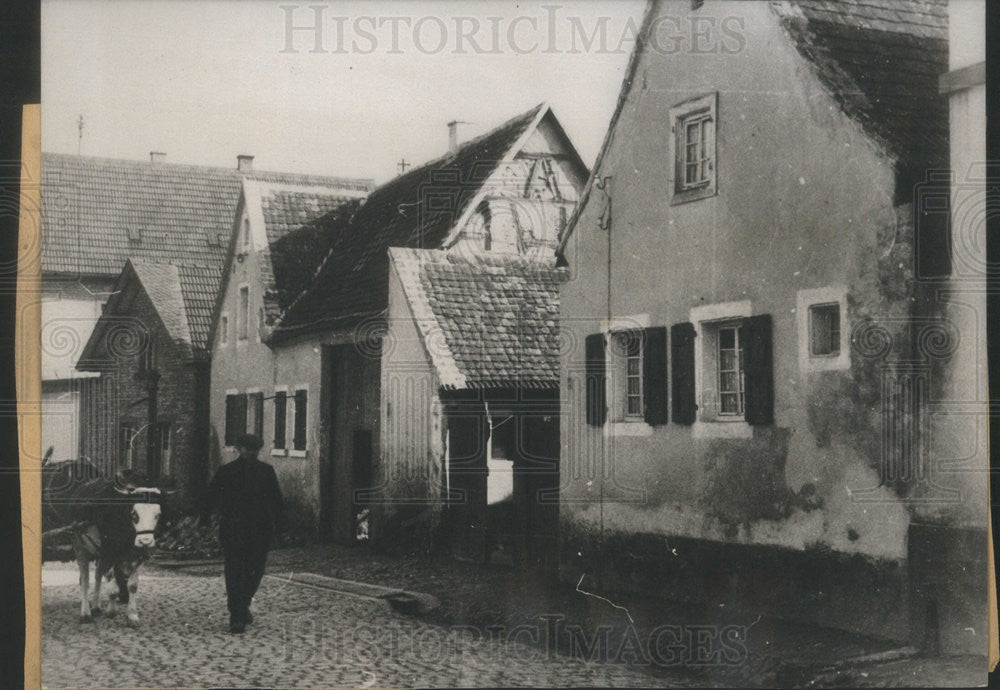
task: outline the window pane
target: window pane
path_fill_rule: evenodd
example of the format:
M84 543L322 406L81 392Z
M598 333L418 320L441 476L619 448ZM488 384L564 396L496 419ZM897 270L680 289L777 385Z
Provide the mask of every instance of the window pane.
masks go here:
M809 311L810 327L810 349L812 355L826 355L838 353L840 348L840 326L839 305L820 305L811 307Z
M723 350L721 353L720 369L726 371L731 371L737 369L737 355L735 350Z
M734 392L738 390L737 383L737 373L733 372L725 372L721 374L720 383L720 390L724 392Z
M725 348L735 348L735 329L731 328L724 328L719 330L719 339L720 347Z
M736 394L728 393L721 394L721 402L720 411L724 414L739 414L738 402L738 398Z

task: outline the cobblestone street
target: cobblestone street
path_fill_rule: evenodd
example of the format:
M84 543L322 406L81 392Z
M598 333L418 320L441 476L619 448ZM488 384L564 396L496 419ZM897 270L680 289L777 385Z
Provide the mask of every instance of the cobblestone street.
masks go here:
M611 687L642 686L667 682L616 663L585 663L514 639L428 624L395 612L383 601L335 593L285 581L275 573L266 577L254 602L255 622L243 636L228 633L222 575L194 575L145 568L140 579L138 607L142 622L137 630L127 627L122 606L114 617L99 617L90 623L79 623L75 565L47 563L43 571L43 625L42 680L45 687L253 686L264 687L329 687L588 686ZM102 596L116 588L106 583Z

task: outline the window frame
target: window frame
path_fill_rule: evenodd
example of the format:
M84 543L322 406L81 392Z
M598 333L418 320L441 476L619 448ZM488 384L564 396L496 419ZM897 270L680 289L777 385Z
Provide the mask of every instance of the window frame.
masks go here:
M720 414L716 407L721 408L720 373L719 331L730 326L739 326L742 320L752 315L752 303L748 300L720 303L696 306L690 310L689 320L695 329L694 347L695 353L695 402L697 406L692 432L694 438L751 438L754 430L746 420L743 412L736 414ZM706 350L710 342L712 346L711 356L714 363L712 372L708 371L707 358L709 354ZM746 406L745 362L742 377L744 381L744 411ZM707 386L707 380L713 380L712 389ZM713 400L719 404L713 406Z
M135 468L135 446L132 440L138 435L138 429L132 426L133 422L119 422L119 464L123 466L118 469L128 469L130 470ZM126 436L127 435L129 442L125 444Z
M173 460L172 455L175 441L173 423L171 420L165 420L157 423L157 441L159 445L160 463L160 476L167 478L172 477L173 473ZM166 446L164 446L164 429L166 432Z
M259 436L263 442L264 437L263 433L264 415L263 392L261 388L253 387L246 390L247 404L247 418L246 423L247 429L246 433L252 433L257 434L257 425L261 427ZM260 402L260 418L258 421L256 403L258 399Z
M800 373L846 370L851 367L851 340L849 316L847 306L847 297L848 289L846 285L832 285L800 290L796 293L796 312L798 343L798 354ZM839 352L835 354L819 355L812 354L811 342L812 330L812 308L816 306L829 306L836 304L839 308L840 333L839 340Z
M841 349L840 306L837 302L830 303L809 304L807 317L809 332L809 354L810 358L829 357L838 357ZM828 318L831 313L835 313L837 322L836 339L832 337L833 330L832 325L826 324L825 352L816 352L818 319L823 318Z
M742 325L738 322L724 322L715 326L716 334L715 360L716 382L716 396L715 417L720 418L737 417L744 418L746 407L745 394L746 390L745 379L744 344L742 337ZM735 369L723 369L723 359L724 349L735 353ZM723 389L724 374L731 373L736 374L736 385L735 390ZM737 408L735 412L724 411L724 397L736 395ZM733 331L733 348L723 348L722 332Z
M611 421L617 423L627 423L644 422L645 417L644 384L644 328L623 328L608 331L608 353L611 375L611 385L615 388L612 400ZM627 345L636 344L636 354L630 354L617 341L626 338L635 339ZM629 392L629 379L638 379L638 391L635 395ZM638 410L634 413L629 411L629 400L638 397ZM636 374L629 374L629 360L637 362L638 370Z
M672 205L679 204L715 196L718 188L718 91L686 99L670 108L669 117L671 131L669 158L672 171L670 188ZM687 182L689 140L687 136L689 125L704 122L699 131L703 149L695 164L707 168L706 173L694 182Z
M604 342L605 373L604 380L604 398L606 402L607 412L603 426L604 436L650 436L653 432L653 427L645 421L645 402L644 395L640 398L642 406L640 414L633 416L619 416L618 412L624 412L623 404L618 399L617 382L624 371L624 364L618 361L613 353L614 347L611 341L615 333L626 331L634 331L642 334L652 325L649 313L643 313L616 317L610 320L602 320L601 326ZM644 376L644 351L640 345L640 381ZM644 339L644 334L639 337Z

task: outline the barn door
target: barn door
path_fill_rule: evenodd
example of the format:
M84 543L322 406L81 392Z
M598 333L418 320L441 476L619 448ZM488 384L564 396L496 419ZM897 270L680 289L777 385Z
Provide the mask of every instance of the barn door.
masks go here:
M487 486L488 472L486 458L486 444L489 436L483 409L469 408L451 413L448 419L449 446L448 453L450 497L448 508L449 532L452 536L452 551L457 556L477 561L485 559L487 523Z

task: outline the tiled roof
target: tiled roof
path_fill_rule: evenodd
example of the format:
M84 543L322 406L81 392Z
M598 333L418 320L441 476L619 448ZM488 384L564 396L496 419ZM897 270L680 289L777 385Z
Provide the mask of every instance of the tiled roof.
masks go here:
M193 266L129 259L119 275L113 292L79 359L78 366L81 370L102 369L100 354L107 347L101 344L105 338L114 338L109 333L122 316L134 316L128 303L122 304L128 292L125 288L129 281L135 281L148 297L175 346L179 348L181 356L188 359L203 359L209 356L210 350L208 338L213 307L221 280L221 269L217 267Z
M494 388L553 388L558 386L559 358L559 284L566 277L565 269L554 267L552 263L511 255L489 254L466 256L454 251L424 250L394 248L389 250L423 340L443 387L449 389Z
M938 76L948 71L947 0L795 0L771 4L798 51L814 65L817 75L849 116L857 120L871 137L882 145L894 157L901 172L922 177L927 169L946 165L948 160L948 107L946 97L939 93Z
M359 208L361 199L342 200L334 207L336 212L326 217L324 222L311 221L276 238L270 245L268 253L270 276L265 278L273 286L266 296L268 317L274 319L307 287L334 241L337 231L343 229L346 222Z
M327 186L303 186L260 184L254 189L259 199L268 247L261 253L261 268L264 286L265 314L272 322L306 286L325 256L333 239L337 223L317 224L318 219L344 207L335 217L348 216L356 210L361 193L335 184Z
M346 189L370 190L372 181L263 171L241 172L235 169L134 161L43 153L42 158L42 272L116 276L128 258L150 261L165 261L188 265L219 266L224 262L242 179L305 185L338 185Z
M209 352L211 347L208 340L214 303L221 283L221 272L220 268L182 265L178 267L181 291L183 297L192 346L195 352Z
M383 312L387 305L388 247L439 248L467 206L499 164L546 106L541 104L495 129L460 146L456 151L403 174L373 191L346 225L335 231L334 244L311 284L291 305L275 329L274 339L332 328L350 327L369 317ZM320 222L333 225L346 223L342 215L333 214Z
M193 343L189 327L185 301L183 297L179 270L176 265L141 261L130 261L131 266L157 312L167 331L175 342L189 346Z

